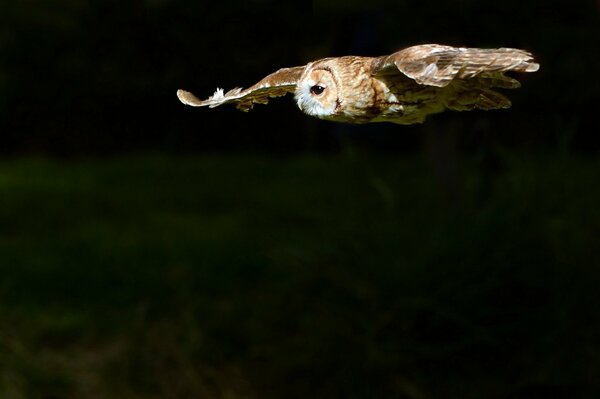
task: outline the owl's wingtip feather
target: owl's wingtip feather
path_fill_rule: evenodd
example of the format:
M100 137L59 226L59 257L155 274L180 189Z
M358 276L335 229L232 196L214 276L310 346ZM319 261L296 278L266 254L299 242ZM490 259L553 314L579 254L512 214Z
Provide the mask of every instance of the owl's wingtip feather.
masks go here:
M198 99L195 95L190 92L180 89L178 90L177 91L177 96L178 98L183 104L193 106L201 106L205 105L202 101Z
M231 95L236 95L242 90L239 88L234 89L225 93L222 88L217 88L213 95L209 97L205 100L198 99L195 95L190 92L183 90L179 89L177 92L177 96L182 103L187 105L199 107L204 106L208 106L211 108L213 108L224 103L229 100Z
M540 66L540 64L538 63L532 62L526 67L525 71L528 72L535 72L539 70Z

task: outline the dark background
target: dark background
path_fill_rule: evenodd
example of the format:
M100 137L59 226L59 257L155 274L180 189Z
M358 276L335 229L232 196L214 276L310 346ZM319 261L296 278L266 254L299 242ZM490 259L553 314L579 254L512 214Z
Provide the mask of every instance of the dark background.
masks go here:
M15 398L516 398L596 398L600 392L599 206L600 144L597 123L600 100L600 4L596 1L334 1L292 2L264 0L207 2L186 0L2 0L0 8L0 397ZM188 89L204 99L217 88L247 87L280 67L300 65L325 56L386 54L420 42L472 47L514 47L530 50L541 65L540 71L519 77L524 87L507 93L514 107L492 112L445 113L432 116L421 126L375 125L353 126L321 121L301 114L290 95L243 114L230 106L202 110L185 106L176 99L176 89Z

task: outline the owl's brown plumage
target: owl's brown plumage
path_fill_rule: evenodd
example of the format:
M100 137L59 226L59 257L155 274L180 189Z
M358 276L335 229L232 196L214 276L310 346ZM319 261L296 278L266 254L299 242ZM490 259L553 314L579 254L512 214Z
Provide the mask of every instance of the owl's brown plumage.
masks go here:
M257 103L266 104L270 97L278 97L292 92L300 109L309 115L328 120L351 123L388 122L403 124L423 123L427 115L440 112L446 109L461 111L477 109L487 110L511 107L511 103L505 96L493 90L495 88L508 89L520 87L519 81L505 75L506 71L525 72L537 71L539 66L528 51L509 48L484 49L472 48L459 48L434 44L428 44L410 47L389 55L378 57L366 57L352 56L325 58L300 66L278 70L247 89L236 88L225 93L221 88L206 100L200 100L187 91L179 90L176 95L186 105L215 107L222 104L233 103L241 110L248 111Z

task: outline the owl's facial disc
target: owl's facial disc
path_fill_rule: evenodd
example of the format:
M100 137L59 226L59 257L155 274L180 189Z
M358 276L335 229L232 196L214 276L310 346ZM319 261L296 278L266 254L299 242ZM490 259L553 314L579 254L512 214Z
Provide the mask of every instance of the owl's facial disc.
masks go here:
M298 83L296 88L295 97L298 107L305 113L309 115L321 118L326 118L334 114L337 103L337 88L336 81L332 73L329 69L321 68L316 68L308 71Z

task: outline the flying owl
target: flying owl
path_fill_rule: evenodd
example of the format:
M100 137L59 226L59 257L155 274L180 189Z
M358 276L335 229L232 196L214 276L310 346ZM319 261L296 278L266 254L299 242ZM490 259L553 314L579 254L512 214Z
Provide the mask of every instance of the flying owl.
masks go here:
M219 88L207 100L200 100L189 91L177 90L177 97L186 105L214 107L232 102L240 110L247 111L253 108L254 104L267 104L270 97L280 97L292 92L301 111L311 116L332 121L359 124L374 122L389 122L406 125L423 122L428 115L446 110L465 111L476 109L487 110L506 108L512 106L510 100L493 89L511 89L520 87L520 83L513 78L505 75L506 71L525 72L535 72L540 68L528 51L510 48L481 49L477 48L460 48L435 44L426 44L406 48L392 54L378 57L345 56L319 59L302 66L279 69L247 89L235 88L227 92Z

